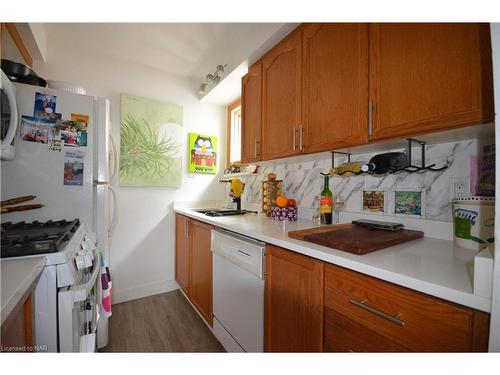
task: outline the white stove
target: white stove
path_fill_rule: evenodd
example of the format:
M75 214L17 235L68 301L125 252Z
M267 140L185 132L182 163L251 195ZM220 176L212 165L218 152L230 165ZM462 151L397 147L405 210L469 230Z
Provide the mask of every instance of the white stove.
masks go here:
M96 244L96 233L86 233L85 225L77 220L70 222L62 221L56 222L3 224L2 247L6 245L2 252L2 256L21 258L45 255L46 265L35 290L35 343L37 351L62 352L96 351L96 333L99 317L98 308L100 297L101 256ZM57 225L62 229L55 235ZM59 234L65 237L61 241ZM23 251L31 255L22 255ZM58 246L52 244L59 241Z

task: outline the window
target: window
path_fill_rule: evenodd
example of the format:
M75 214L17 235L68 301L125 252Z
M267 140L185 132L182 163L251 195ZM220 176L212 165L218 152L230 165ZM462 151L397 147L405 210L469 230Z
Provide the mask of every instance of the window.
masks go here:
M227 107L227 167L232 163L240 162L241 158L241 101L242 100L238 99Z

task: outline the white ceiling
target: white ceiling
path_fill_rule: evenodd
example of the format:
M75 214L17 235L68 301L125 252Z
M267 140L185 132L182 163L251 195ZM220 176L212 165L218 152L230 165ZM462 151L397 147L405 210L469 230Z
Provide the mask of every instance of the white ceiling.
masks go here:
M153 67L177 75L201 79L214 70L217 64L228 64L229 72L235 68L256 50L284 25L280 23L45 23L48 43L55 43L59 41L78 45L82 48L96 53L108 55Z

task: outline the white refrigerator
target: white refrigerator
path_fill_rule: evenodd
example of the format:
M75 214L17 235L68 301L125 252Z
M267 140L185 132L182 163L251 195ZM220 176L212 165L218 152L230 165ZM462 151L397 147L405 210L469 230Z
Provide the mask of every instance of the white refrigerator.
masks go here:
M19 124L14 143L15 149L15 156L13 160L1 160L1 200L27 195L36 195L36 200L27 203L42 203L44 208L28 211L14 212L2 216L2 222L62 220L66 219L70 220L78 218L84 223L88 231L96 232L98 245L106 264L109 264L110 235L116 222L118 203L110 182L116 170L116 151L109 132L109 101L105 98L99 98L29 85L14 83L19 117ZM55 96L55 105L49 112L59 113L62 120L71 120L72 116L82 115L88 117L86 145L81 141L74 146L60 142L61 148L50 149L50 139L46 144L42 136L42 143L25 140L29 126L23 125L22 116L34 117L35 99L41 95ZM78 163L83 162L83 173L75 184L68 184L66 163L70 160L71 152L78 153ZM108 340L106 319L102 319L102 323L98 329L98 347L106 346ZM60 135L52 137L58 139Z

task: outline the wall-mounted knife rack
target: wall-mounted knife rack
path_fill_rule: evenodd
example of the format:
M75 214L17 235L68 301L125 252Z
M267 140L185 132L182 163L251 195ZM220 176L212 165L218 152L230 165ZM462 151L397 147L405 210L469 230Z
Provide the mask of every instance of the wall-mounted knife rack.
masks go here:
M439 168L435 167L435 164L425 165L426 161L426 143L422 141L415 139L411 138L407 138L406 153L408 156L408 165L404 167L394 169L386 173L391 174L402 172L406 172L410 173L431 171L434 172L438 172L448 168L448 165ZM421 150L420 154L421 156L420 166L413 164L412 156L412 147L415 143L419 145ZM332 164L332 168L335 168L335 155L347 155L347 161L350 162L351 160L351 153L336 151L331 151ZM371 172L360 172L356 173L349 171L345 171L345 172L334 175L341 176L345 174L349 174L349 176L355 175L368 174L374 174Z

